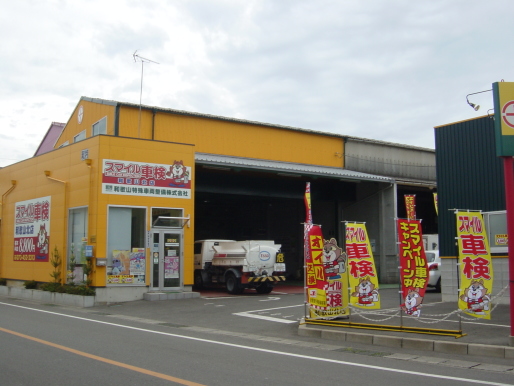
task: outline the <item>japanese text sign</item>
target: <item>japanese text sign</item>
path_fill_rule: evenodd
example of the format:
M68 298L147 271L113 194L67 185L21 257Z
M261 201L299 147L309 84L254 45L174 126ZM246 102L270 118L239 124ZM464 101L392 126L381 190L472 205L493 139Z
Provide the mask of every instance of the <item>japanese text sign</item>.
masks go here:
M469 212L457 211L456 213L460 271L459 308L468 314L479 318L490 319L491 300L491 296L493 285L493 267L485 228L482 214L479 212Z
M350 291L350 303L356 307L372 309L380 309L380 304L378 279L375 267L372 251L366 229L365 224L361 223L346 223L346 248L348 263L347 263Z
M404 303L400 305L402 309L407 315L416 316L420 316L420 307L424 298L428 280L429 273L424 248L421 227L421 221L415 220L397 219L398 230L400 273L402 296Z
M415 220L416 218L416 212L415 195L404 195L405 204L406 208L407 219L411 220Z
M51 196L38 198L15 203L14 240L14 250L13 261L45 262L49 261L50 230Z
M172 165L168 165L104 159L103 161L102 182L102 193L107 194L132 195L151 197L161 197L191 199L191 167L185 166L182 161L175 161Z

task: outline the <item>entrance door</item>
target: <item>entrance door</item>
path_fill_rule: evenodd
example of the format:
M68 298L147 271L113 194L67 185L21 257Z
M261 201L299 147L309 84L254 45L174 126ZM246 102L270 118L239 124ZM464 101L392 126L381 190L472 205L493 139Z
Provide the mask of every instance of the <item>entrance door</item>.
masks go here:
M161 290L182 289L182 268L183 254L182 250L183 240L183 233L178 230L154 230L153 231L152 256L152 289L157 290Z

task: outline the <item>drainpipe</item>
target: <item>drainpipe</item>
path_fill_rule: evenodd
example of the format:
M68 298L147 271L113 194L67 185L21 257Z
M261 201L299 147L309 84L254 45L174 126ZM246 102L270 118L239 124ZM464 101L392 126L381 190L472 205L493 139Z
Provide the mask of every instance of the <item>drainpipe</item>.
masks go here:
M5 197L15 188L17 184L17 180L11 180L11 182L12 186L3 194L2 193L2 198L0 204L0 247L1 249L5 245L3 241L3 229L2 231L3 225L3 217L4 219L3 213ZM2 255L1 250L0 248L0 257ZM2 267L1 263L0 265L0 269Z
M67 235L67 217L66 213L67 209L67 183L68 182L51 177L51 171L45 170L44 172L45 176L49 179L63 184L64 190L64 196L63 215L64 235ZM61 277L62 283L66 283L67 253L66 246L67 244L65 239L63 242L63 254L64 258L61 264L64 265L65 270L61 270Z

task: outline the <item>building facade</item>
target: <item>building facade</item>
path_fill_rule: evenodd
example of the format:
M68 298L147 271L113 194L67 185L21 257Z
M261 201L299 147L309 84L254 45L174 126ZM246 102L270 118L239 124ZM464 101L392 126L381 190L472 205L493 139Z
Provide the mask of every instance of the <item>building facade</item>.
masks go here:
M398 281L397 247L394 221L403 211L403 193L416 193L419 198L419 210L426 214L425 233L437 233L437 217L431 200L435 182L433 150L263 123L147 106L82 97L55 141L49 134L35 157L0 169L0 190L2 194L0 276L12 282L30 280L50 282L52 252L56 247L63 257L62 281L69 280L68 274L82 280L81 265L85 255L92 255L95 267L92 278L99 303L140 299L148 291L190 291L193 283L193 242L200 239L272 239L281 244L285 255L288 278L297 279L303 275L303 223L305 216L303 198L306 182L310 182L314 222L322 224L325 239L336 238L340 245L344 245L344 221L366 222L382 283L393 283ZM45 222L32 211L43 206L49 210ZM68 273L72 256L79 261L74 271ZM51 151L45 151L51 138Z

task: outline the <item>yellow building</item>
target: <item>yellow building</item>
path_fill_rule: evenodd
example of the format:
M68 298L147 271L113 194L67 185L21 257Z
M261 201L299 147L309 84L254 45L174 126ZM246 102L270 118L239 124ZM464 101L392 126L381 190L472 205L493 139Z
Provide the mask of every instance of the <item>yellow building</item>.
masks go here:
M91 278L99 303L140 299L148 292L164 291L190 292L194 278L193 244L196 239L277 239L285 253L289 276L296 277L303 266L303 233L301 224L304 218L303 195L306 181L313 181L313 199L314 221L323 224L325 237L344 238L342 219L369 221L369 232L384 267L387 257L396 255L389 245L395 245L395 241L383 242L392 234L397 200L394 178L345 170L345 154L349 137L288 127L133 104L82 97L49 152L38 151L35 157L0 169L1 217L0 242L0 277L12 283L27 281L49 282L54 271L50 261L55 247L62 256L61 280L83 281L83 259L91 255L94 269ZM74 271L68 273L73 256L78 264Z

